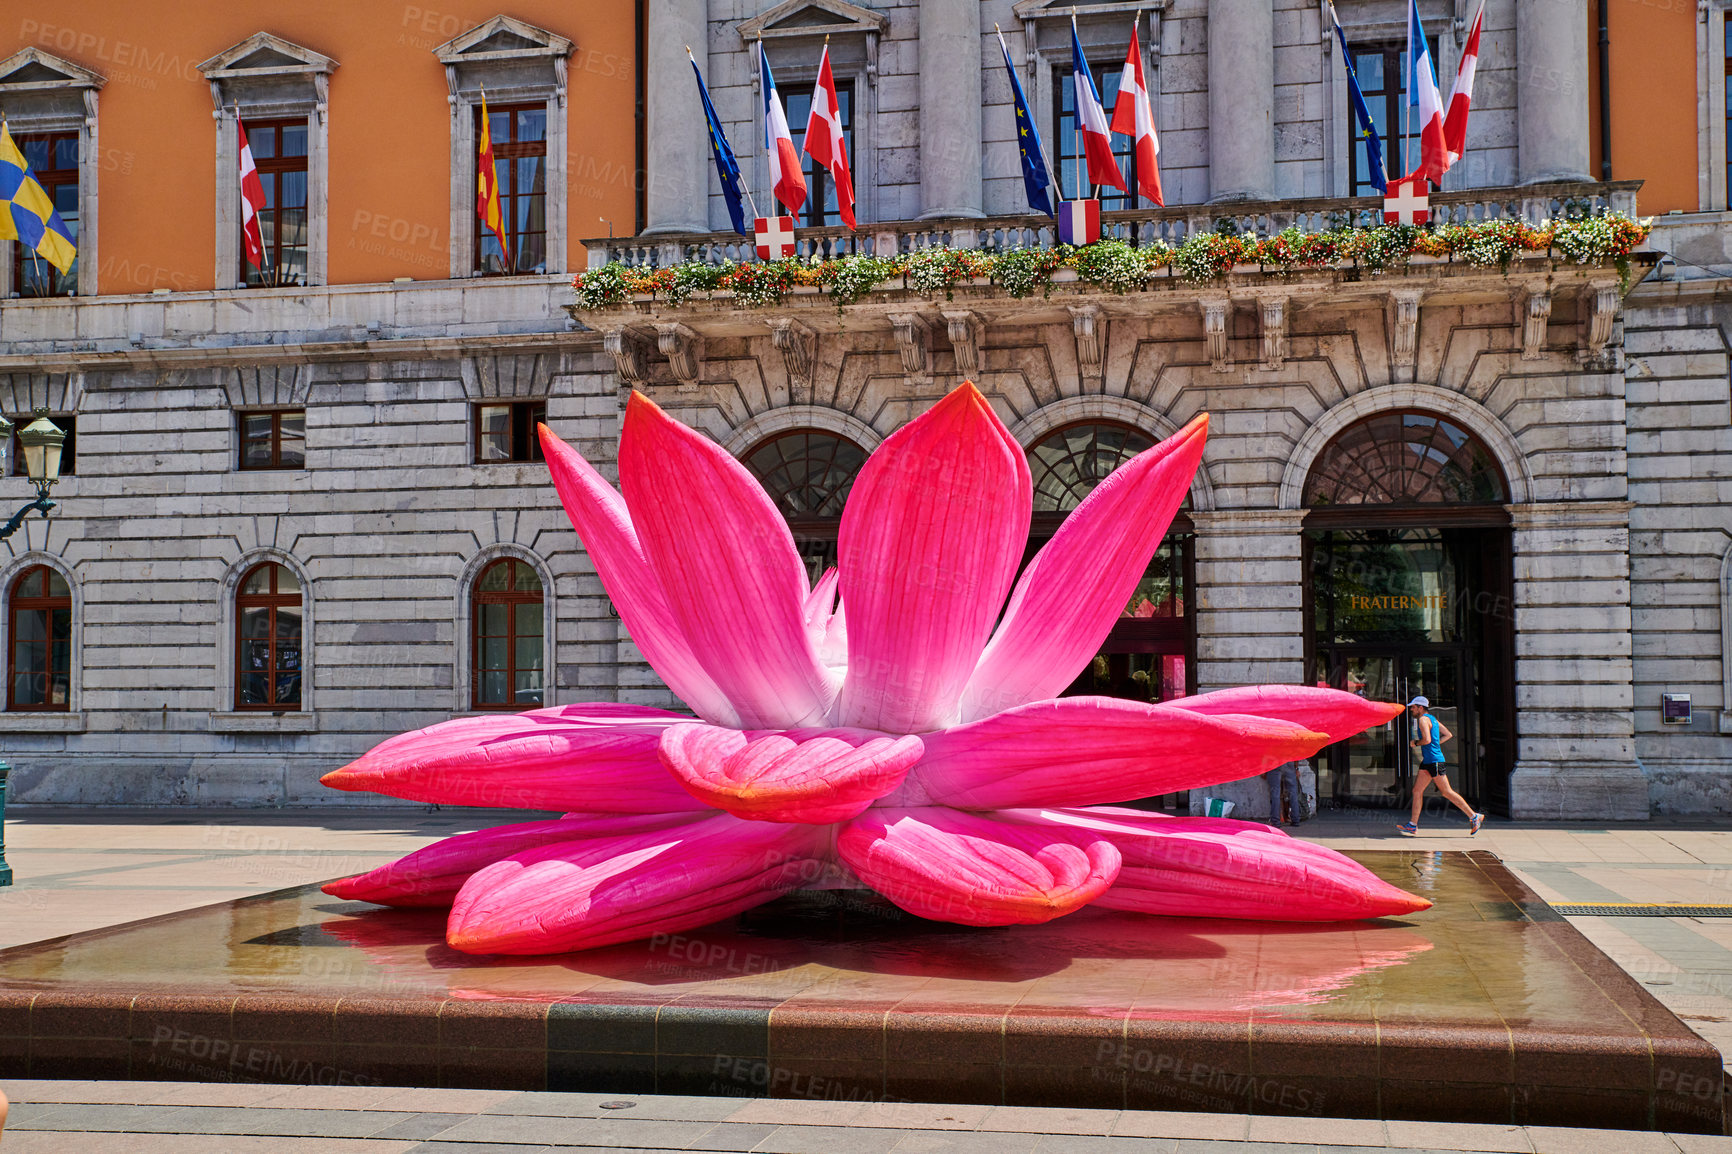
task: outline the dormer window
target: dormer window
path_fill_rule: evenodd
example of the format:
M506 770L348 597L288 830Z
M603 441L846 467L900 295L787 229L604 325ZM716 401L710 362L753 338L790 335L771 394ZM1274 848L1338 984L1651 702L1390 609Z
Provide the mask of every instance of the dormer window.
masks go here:
M0 241L0 297L34 297L95 294L97 290L96 224L97 144L97 97L105 78L89 70L35 48L27 48L0 61L0 101L13 136L38 183L42 185L78 246L78 257L65 274L15 241Z
M198 66L210 84L217 128L216 286L260 288L327 284L328 224L328 85L336 60L262 31ZM267 199L259 223L266 251L262 268L246 261L242 233L237 117L244 126Z
M567 268L567 166L549 161L567 154L567 61L576 46L570 39L501 14L433 49L446 73L450 111L452 230L450 256L452 277L564 273ZM484 91L509 253L504 252L491 231L483 230L475 212L481 108Z

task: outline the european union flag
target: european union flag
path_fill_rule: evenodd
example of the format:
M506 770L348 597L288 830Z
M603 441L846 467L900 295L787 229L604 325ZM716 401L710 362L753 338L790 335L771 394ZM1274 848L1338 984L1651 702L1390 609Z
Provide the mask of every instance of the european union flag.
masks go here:
M1027 100L1001 33L999 37L1014 98L1017 139L1027 199L1031 207L1051 217L1055 216L1048 190L1051 180L1036 122L1031 115Z
M1356 76L1352 54L1348 47L1342 27L1331 2L1330 10L1335 32L1342 50L1352 106L1360 128L1360 135L1365 140L1368 165L1372 179L1380 193L1388 193L1381 138L1376 129Z
M706 118L720 184L735 232L749 237L754 234L747 224L742 195L741 174L735 155L726 137L695 59L691 59Z
M19 241L25 248L40 254L64 274L69 271L76 257L76 247L70 233L46 192L30 173L27 162L4 124L0 121L0 239Z

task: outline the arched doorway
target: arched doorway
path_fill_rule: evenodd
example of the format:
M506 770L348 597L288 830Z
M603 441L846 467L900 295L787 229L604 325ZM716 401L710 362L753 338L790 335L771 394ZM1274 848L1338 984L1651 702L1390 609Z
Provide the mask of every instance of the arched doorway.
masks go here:
M853 483L868 455L862 447L847 438L821 429L797 429L774 435L754 445L741 456L743 462L763 486L787 520L811 581L815 582L837 559L837 539L841 515Z
M1455 736L1444 750L1451 780L1478 808L1505 811L1514 750L1513 585L1508 483L1494 456L1478 438L1447 416L1410 408L1371 415L1342 430L1316 458L1304 486L1306 656L1311 680L1382 700L1430 699L1432 711ZM1405 806L1415 762L1406 715L1383 727L1330 747L1317 757L1319 803L1340 806Z
M1181 509L1097 656L1067 689L1063 695L1096 695L1157 702L1196 693L1193 527L1187 512ZM1088 422L1068 425L1047 435L1027 449L1033 482L1034 508L1026 562L1051 538L1065 518L1114 469L1155 444L1155 439L1137 428L1110 422ZM1184 810L1189 805L1186 794L1171 794L1146 802L1166 810Z

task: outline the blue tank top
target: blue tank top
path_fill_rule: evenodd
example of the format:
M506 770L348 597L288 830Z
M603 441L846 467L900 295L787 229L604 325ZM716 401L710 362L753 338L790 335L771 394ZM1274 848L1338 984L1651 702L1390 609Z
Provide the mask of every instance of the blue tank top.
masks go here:
M1441 727L1435 717L1425 713L1422 717L1429 722L1430 737L1429 741L1425 741L1422 733L1421 758L1422 764L1442 764L1445 760L1441 746Z

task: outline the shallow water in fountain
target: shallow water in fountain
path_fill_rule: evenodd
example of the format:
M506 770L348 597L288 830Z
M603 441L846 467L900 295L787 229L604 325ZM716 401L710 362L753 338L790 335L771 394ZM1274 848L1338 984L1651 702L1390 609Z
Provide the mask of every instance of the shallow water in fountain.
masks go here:
M1352 855L1389 881L1433 899L1433 909L1401 919L1319 925L1155 918L1090 909L1042 926L973 929L921 921L862 891L800 893L713 926L599 950L544 958L471 957L443 944L444 911L396 911L336 900L310 886L0 952L0 1074L23 1048L31 1076L184 1077L163 1054L190 1013L239 1053L256 1038L274 1053L301 1037L341 1075L437 1084L749 1094L786 1093L799 1077L837 1093L928 1099L1237 1110L1262 1093L1266 1112L1559 1121L1718 1129L1718 1107L1677 1091L1681 1077L1718 1077L1718 1056L1487 853L1360 852ZM99 1057L92 1033L128 1038ZM53 1053L64 1054L66 1075L45 1072Z

